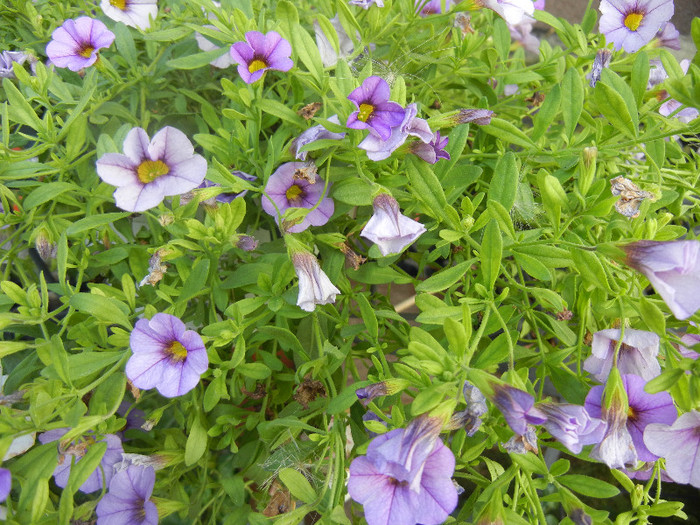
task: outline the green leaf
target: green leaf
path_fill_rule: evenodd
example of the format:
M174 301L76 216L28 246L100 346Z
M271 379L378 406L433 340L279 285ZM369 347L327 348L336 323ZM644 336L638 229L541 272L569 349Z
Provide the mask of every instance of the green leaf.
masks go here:
M532 140L537 141L547 130L554 120L559 111L561 99L561 88L556 83L547 95L536 116L535 116L532 134Z
M67 385L71 385L69 370L68 355L61 339L58 335L54 334L51 338L50 343L50 353L53 365L60 379L64 381Z
M272 326L260 326L257 330L258 334L262 335L264 340L273 340L280 344L281 348L303 355L306 353L299 340L292 332L284 328Z
M583 109L584 95L583 83L581 79L580 74L575 68L570 68L566 73L562 81L562 90L565 95L562 100L561 104L566 136L571 140Z
M637 52L633 66L631 76L631 87L638 109L642 105L644 97L646 93L647 85L649 77L650 65L648 55L642 50Z
M372 198L373 192L372 187L363 180L356 178L347 178L333 185L331 189L331 195L333 199L354 206L367 206L372 204Z
M426 388L423 388L413 401L411 405L411 413L413 416L417 416L431 410L440 404L445 397L445 391L452 385L448 384L437 384Z
M672 368L665 370L658 376L647 382L644 389L647 393L652 394L670 390L680 379L684 375L685 371L679 368Z
M177 303L183 303L205 291L207 286L210 263L210 259L200 259L195 264L189 275L181 287Z
M78 187L70 183L64 182L53 182L49 183L45 183L36 188L27 196L23 202L23 207L25 210L29 210L46 202L55 198L59 195L67 191L80 189Z
M132 327L127 316L128 308L122 303L112 298L90 293L77 293L70 298L69 302L70 306L83 313L89 314L102 321L112 324L118 324L130 330Z
M499 118L492 118L490 124L479 127L486 133L502 140L509 144L515 144L527 149L534 148L535 146L531 139L517 127L510 122Z
M87 377L92 374L105 369L109 366L115 363L124 356L124 351L117 352L88 352L69 355L68 360L68 364L70 372L70 378L74 381Z
M615 87L611 86L608 82L604 82L602 78L607 78L609 82L616 78L623 82L617 75L611 76L605 74L609 69L603 69L601 79L596 85L594 92L594 100L598 108L602 114L610 123L617 130L632 138L636 138L638 131L638 115L635 103L632 115L624 97L617 89L617 81ZM634 98L629 87L624 84L632 102L634 105Z
M224 46L222 48L177 58L172 59L167 61L166 64L169 68L180 70L190 70L199 68L205 66L225 53L228 53L228 48Z
M195 416L186 444L184 457L186 466L190 466L196 463L203 455L206 449L208 436L206 430L203 426L199 418Z
M370 304L366 296L361 293L359 293L354 296L360 308L362 318L366 328L372 340L375 341L378 339L378 323L374 309Z
M292 48L302 62L313 76L319 89L324 83L324 75L323 66L318 48L315 42L304 28L297 24L292 33Z
M343 412L352 406L358 399L356 394L356 390L369 384L369 381L354 383L351 387L347 387L334 397L331 398L324 412L330 415L337 414Z
M305 476L298 471L291 468L285 468L280 470L278 475L280 479L294 497L306 503L313 503L317 498L317 494Z
M107 442L101 441L91 445L88 449L86 454L77 462L71 467L68 484L64 490L74 494L84 484L87 479L98 467L107 449Z
M499 158L494 169L494 173L488 191L488 199L498 202L508 211L512 209L515 201L517 188L520 177L515 155L509 150L506 154Z
M416 292L420 292L435 293L447 289L464 276L476 259L470 259L470 260L462 262L452 267L442 270L423 281L415 287Z
M559 482L574 491L589 497L600 498L610 498L619 494L619 489L612 485L604 481L586 476L571 474L561 476L557 478Z
M658 306L645 297L643 296L639 298L638 308L642 319L650 330L658 334L662 334L666 332L665 316Z
M375 262L363 264L357 271L351 270L346 271L349 279L366 284L383 284L388 283L405 284L412 283L413 279L409 276L402 274L390 267L379 267Z
M514 257L523 270L533 277L541 281L550 281L553 277L546 266L536 258L524 254L514 253Z
M588 283L600 288L611 294L615 293L610 287L605 271L597 255L589 251L572 248L570 251L576 269L584 280Z
M545 464L540 459L540 458L529 452L524 454L512 453L510 456L513 462L519 466L523 471L529 474L535 473L544 476L548 475L548 470Z
M492 28L492 37L494 46L502 62L507 60L511 42L511 36L508 27L503 19L499 17L495 17Z
M256 362L254 363L243 363L238 365L235 371L247 377L258 380L262 380L267 378L271 376L271 371L269 367L262 363Z
M128 211L123 213L108 213L90 216L79 220L74 223L66 229L66 236L75 236L86 231L100 228L118 220L129 216Z
M263 99L256 102L258 106L262 111L275 116L292 124L297 127L303 128L305 124L305 120L301 117L293 110L287 106L273 99Z
M14 122L26 125L37 131L43 129L43 123L29 103L9 78L4 78L2 83L5 94L9 103L8 110L8 116Z
M415 197L422 201L427 208L431 216L449 224L454 229L458 229L460 225L452 224L443 210L448 206L442 186L430 167L427 163L410 155L407 159L407 171L411 189Z
M490 290L493 290L495 282L500 272L500 266L502 258L502 239L500 229L496 220L491 218L485 229L481 245L481 251L480 256L482 265L481 266L485 287Z

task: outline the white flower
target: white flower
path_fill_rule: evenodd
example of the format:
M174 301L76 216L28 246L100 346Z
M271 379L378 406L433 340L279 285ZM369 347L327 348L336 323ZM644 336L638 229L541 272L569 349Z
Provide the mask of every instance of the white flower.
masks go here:
M106 16L113 20L126 24L127 26L136 27L144 30L150 28L150 18L155 19L158 11L157 0L102 0L100 6Z
M327 304L335 302L336 295L342 293L333 284L328 277L321 269L315 256L308 252L298 252L292 255L292 260L296 274L299 280L299 288L297 304L300 308L308 312L314 311L316 304Z
M534 3L530 0L477 0L477 5L493 10L509 24L518 24L522 21L525 14L530 15L534 14Z
M400 213L398 202L390 194L380 194L373 200L374 213L360 235L377 244L383 256L400 252L414 241L427 230L422 224Z
M324 67L331 67L336 65L339 58L344 58L352 54L354 47L352 41L345 31L339 20L338 15L329 20L337 33L339 44L339 53L337 53L330 42L329 38L321 28L319 22L314 20L314 28L316 41Z

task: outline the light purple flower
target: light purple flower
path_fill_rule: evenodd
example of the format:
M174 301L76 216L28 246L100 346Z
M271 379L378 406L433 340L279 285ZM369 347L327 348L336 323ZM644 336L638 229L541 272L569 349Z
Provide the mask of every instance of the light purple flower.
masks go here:
M433 139L428 143L415 141L411 147L411 152L431 164L435 164L438 160L443 159L450 160L450 154L444 149L447 145L450 137L441 137L440 132L438 131L433 135Z
M534 8L537 10L544 10L545 8L546 0L536 0L534 3Z
M254 251L258 246L258 240L251 236L245 235L241 235L236 243L236 247L244 251Z
M156 313L151 320L141 319L137 322L130 336L132 355L127 363L125 372L130 381L137 387L143 389L155 388L164 396L170 398L183 395L193 389L200 382L200 376L208 369L208 356L201 337L194 331L186 329L185 324L175 316L163 313Z
M510 386L497 384L493 388L493 396L491 400L503 414L508 424L514 432L520 435L524 435L528 424L535 425L542 425L547 419L544 413L534 406L534 398L529 393Z
M324 193L324 182L316 176L314 184L301 173L309 168L304 163L290 162L281 165L268 179L262 199L262 206L264 211L275 218L276 223L279 219L275 205L282 216L288 208L294 207L303 208L312 208L319 205L307 214L302 222L283 229L291 233L297 233L305 230L310 226L321 226L327 223L334 211L334 201Z
M680 240L678 241L640 241L624 246L627 256L627 264L647 277L656 291L664 300L675 317L680 320L686 319L694 314L700 307L700 242L696 240Z
M414 3L418 13L423 17L428 15L435 14L442 14L441 0L415 0ZM450 10L453 4L453 0L445 0L445 7L446 11Z
M101 21L84 16L76 19L69 19L52 32L52 39L46 47L46 54L56 67L67 68L73 71L78 71L94 64L99 58L98 49L107 48L114 42L115 36Z
M672 22L668 22L662 26L662 28L657 32L656 37L658 40L658 45L664 47L676 50L681 50L680 34Z
M700 335L696 334L684 334L679 340L684 344L690 346L694 346L700 344ZM679 351L682 357L697 360L700 355L699 353L685 346L679 345Z
M199 49L205 52L216 50L221 48L203 36L199 32L194 34ZM221 55L210 62L210 65L222 69L230 66L235 63L229 51ZM216 26L210 24L202 26L205 28L220 31Z
M105 434L102 440L96 441L92 435L83 436L64 448L59 443L58 448L59 454L58 463L53 474L56 485L64 489L68 482L73 461L78 462L82 459L91 445L97 442L107 442L107 449L98 468L97 467L78 490L87 493L91 493L100 490L105 486L109 485L113 475L113 466L120 461L123 450L120 438L113 434ZM39 441L43 444L57 441L70 430L65 428L48 431L38 436Z
M351 464L347 490L350 497L363 505L368 525L436 525L442 523L456 507L458 498L456 489L451 479L455 465L454 454L439 440L440 420L422 417L412 421L406 429L396 429L372 439L365 456L356 457Z
M508 24L509 31L512 39L521 43L524 49L529 52L538 55L540 42L536 36L532 34L533 24L535 23L535 19L529 16L525 15L519 23L515 24Z
M644 432L644 442L651 453L664 458L666 471L673 480L678 483L690 484L700 489L700 413L694 410L680 416L672 425L653 423L647 426Z
M176 128L167 126L154 135L150 142L147 133L140 127L131 129L124 140L123 147L124 154L107 153L96 162L97 174L105 182L117 187L114 196L117 207L132 212L141 212L157 206L167 196L183 194L197 187L203 182L207 168L206 160L200 155L194 153L194 148L185 134Z
M155 482L155 470L151 467L146 467L133 465L116 473L110 483L108 493L101 499L96 508L97 520L97 525L158 525L158 512L155 504L150 500Z
M9 495L11 488L11 473L8 469L0 468L0 502L4 502Z
M659 375L661 371L657 358L659 350L659 338L657 334L628 328L624 333L619 353L617 366L621 374L635 374L648 381ZM605 382L613 365L614 350L620 338L621 329L608 329L594 333L591 346L592 354L585 360L583 368L601 382Z
M288 41L281 37L279 33L272 31L265 34L257 31L250 31L245 34L245 41L234 43L231 48L230 54L234 62L238 64L238 72L244 82L251 84L259 80L267 70L288 71L292 68L293 62L290 57L292 49Z
M673 0L601 0L600 7L601 16L599 22L599 31L605 34L607 42L612 42L616 50L622 48L629 53L633 53L652 40L661 27L670 20L674 12Z
M590 86L594 88L601 76L602 70L609 67L610 61L612 56L612 52L606 48L598 50L594 59L592 69L588 77Z
M336 295L342 293L333 284L325 273L320 267L318 261L314 255L308 252L297 252L292 255L292 262L297 276L299 280L297 305L303 310L309 312L313 312L317 304L326 304L335 303Z
M398 202L390 194L382 193L373 199L374 213L359 235L377 244L381 254L385 256L395 253L399 253L405 248L417 240L426 230L422 224L400 213Z
M400 125L404 119L405 110L399 104L389 101L390 89L386 81L377 76L370 76L363 82L361 86L352 91L348 97L359 109L350 115L346 124L350 129L368 129L382 140L388 140L391 134L391 128Z
M583 446L600 442L606 430L606 424L600 419L591 417L583 406L570 404L550 403L540 403L536 406L546 415L547 419L543 424L544 428L556 439L569 449L572 453L577 454L581 452Z
M144 30L150 27L150 19L155 19L158 11L157 0L101 0L100 6L106 16L115 21L124 23L125 25L138 28Z
M535 7L532 0L476 0L476 5L485 8L491 9L504 19L509 24L519 24L526 15L533 15Z
M647 382L640 377L632 374L622 375L622 380L628 399L628 410L625 419L625 427L631 438L631 442L636 452L636 459L643 461L654 461L658 458L645 447L643 438L644 430L649 423L660 423L669 424L676 420L677 412L670 395L666 392L661 392L654 394L648 394L643 390ZM589 414L593 417L606 419L602 413L602 400L604 387L600 385L592 388L585 399L585 407ZM610 467L617 468L612 465L608 463Z
M2 51L0 54L0 78L14 78L15 76L13 69L13 63L23 64L29 57L25 52Z
M370 5L375 5L378 7L384 7L383 0L350 0L349 3L351 5L356 5L364 9L369 9Z
M308 154L306 151L301 152L299 151L302 147L315 141L325 139L336 140L340 140L344 138L346 134L344 133L337 133L329 131L322 125L316 125L303 132L296 138L292 142L290 149L291 153L299 160L306 161ZM328 122L340 125L340 123L337 115L334 115L328 118Z
M371 133L357 146L361 149L366 150L369 160L378 161L383 160L387 158L398 148L405 142L409 135L417 137L424 142L429 142L433 139L433 134L425 120L420 118L416 118L417 110L417 105L412 103L406 107L402 122L398 125L391 128L390 136L386 139L381 139L376 135Z

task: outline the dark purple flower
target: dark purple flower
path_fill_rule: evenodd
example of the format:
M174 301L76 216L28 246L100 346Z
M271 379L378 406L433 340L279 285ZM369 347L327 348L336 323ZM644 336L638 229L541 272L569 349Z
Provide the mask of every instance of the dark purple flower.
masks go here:
M622 380L628 399L628 409L625 420L626 429L629 433L636 452L637 459L643 461L654 461L658 458L648 450L644 443L643 436L645 427L651 423L658 423L671 424L676 420L677 412L670 395L666 391L655 394L648 394L643 390L647 382L640 377L632 374L622 375ZM585 408L592 417L605 419L602 413L602 400L604 387L600 385L592 388L585 400Z
M400 209L397 201L390 194L382 193L373 199L374 213L359 235L377 244L381 254L385 256L395 253L399 253L405 248L417 240L426 230L422 224L400 213Z
M605 433L606 425L601 419L591 418L583 406L570 404L548 403L540 403L536 406L546 415L547 419L543 424L544 428L556 439L569 449L574 454L580 453L584 445L595 444L599 443Z
M650 380L659 375L661 370L657 357L659 350L659 337L655 333L626 328L624 334L618 356L617 366L621 374L635 374L646 380ZM613 365L615 349L620 338L621 329L606 329L593 334L593 338L591 346L592 354L585 360L583 368L601 382L605 382Z
M146 131L139 127L133 128L128 132L123 144L124 154L114 153L106 153L96 162L97 174L105 182L117 187L114 196L117 207L132 212L144 211L159 205L166 196L183 194L195 188L203 182L207 168L207 162L201 155L195 154L192 144L183 132L168 125L156 133L150 141Z
M208 356L201 337L194 331L186 329L185 324L175 316L163 313L156 313L151 320L141 319L137 322L130 336L132 355L126 365L126 375L135 386L142 389L156 388L164 397L174 397L182 395L193 389L200 382L200 376L208 369Z
M97 525L158 525L158 512L155 504L150 500L155 482L155 472L153 468L132 465L116 473L110 483L108 493L101 499L96 508L97 520Z
M231 48L230 54L235 63L239 64L238 71L244 82L251 84L259 80L268 69L286 72L292 68L293 62L290 57L292 49L288 41L282 38L280 34L274 31L264 34L257 31L250 31L245 34L246 41L234 43Z
M522 435L526 432L527 424L536 425L542 425L546 420L546 416L538 408L534 407L534 398L528 393L506 384L502 385L498 384L493 387L493 396L491 400L503 414L508 424L515 433Z
M348 485L348 492L351 498L363 505L368 525L393 525L438 524L443 522L457 505L457 492L451 479L455 465L454 455L439 439L441 421L432 418L422 417L412 421L406 429L396 429L372 439L365 456L356 457L351 464Z
M658 45L664 47L676 50L681 50L680 34L672 22L668 22L662 26L662 28L657 32L656 37L658 40Z
M335 303L336 295L342 293L333 284L325 273L320 267L318 261L314 255L308 252L301 251L293 254L292 259L293 266L299 280L297 305L303 310L308 312L312 312L317 304L324 304Z
M694 410L680 416L672 425L653 423L648 425L644 431L644 443L651 453L664 458L666 471L673 480L678 483L690 484L700 489L700 427L700 412Z
M237 193L221 193L216 196L215 200L222 203L230 203L236 198L245 196L249 190L245 189ZM256 175L251 175L241 171L234 170L230 173L238 178L248 182L253 182L257 180ZM219 187L220 185L205 179L197 188Z
M10 492L11 488L11 473L8 469L0 468L0 502L4 502L7 498Z
M432 139L433 135L426 121L420 118L416 118L417 110L416 104L409 104L405 109L404 118L400 124L391 128L391 133L388 139L384 140L371 133L357 146L367 152L368 158L374 161L379 161L387 158L398 148L405 142L409 135L415 136L424 142L428 142Z
M16 62L21 65L30 57L26 53L22 52L2 51L0 54L0 78L14 78L15 76L12 63Z
M676 318L682 320L686 319L694 314L700 307L700 241L694 240L679 240L677 241L639 241L624 246L627 256L627 264L647 277L656 291L664 300Z
M107 442L107 449L98 468L97 467L78 490L87 493L91 493L100 490L105 486L109 485L113 475L113 466L120 461L123 450L120 438L113 434L106 434L103 439L98 441L92 435L84 436L72 442L65 449L59 442L58 447L59 454L58 463L53 474L56 485L62 488L66 487L69 479L72 461L79 462L84 456L91 445L97 442ZM70 430L65 428L48 431L38 436L39 441L43 444L57 441Z
M602 0L599 7L601 14L599 22L599 31L605 35L608 43L612 42L616 50L622 48L629 53L633 53L652 40L661 27L670 20L674 12L673 0Z
M406 111L399 104L389 101L390 89L386 81L377 76L372 76L365 79L361 86L352 91L348 97L359 109L350 115L346 124L350 129L368 129L382 140L388 140L391 134L391 128L402 123Z
M118 414L126 419L126 424L123 430L137 429L141 430L146 418L146 414L140 409L136 408L133 404L123 400L117 410L117 414Z
M610 61L612 56L612 52L606 48L598 50L594 59L592 69L588 77L589 79L589 85L593 88L595 87L601 76L602 70L609 67Z
M309 152L304 151L302 152L299 151L302 147L315 141L325 139L340 140L345 137L345 133L335 133L328 130L321 125L316 125L301 133L297 138L293 140L290 149L297 159L305 161ZM327 119L330 122L336 124L340 124L337 115L334 115Z
M279 215L283 215L286 210L293 207L313 209L307 214L302 222L284 229L289 232L296 233L303 231L310 226L321 226L327 223L334 211L334 201L324 193L324 182L319 178L314 178L313 184L306 174L310 167L303 163L290 162L281 165L268 179L262 199L262 206L264 211L275 218L278 223Z
M450 155L444 149L447 145L450 137L441 137L440 133L438 130L434 135L432 140L428 143L420 142L414 142L411 148L411 152L423 159L425 161L431 164L435 164L440 159L450 160Z
M359 399L368 402L378 397L393 395L401 391L411 384L410 382L404 379L398 378L391 378L386 380L371 384L365 387L357 389L355 393Z
M46 54L56 67L67 68L74 72L92 65L99 59L98 50L102 48L109 48L116 36L100 21L84 16L76 19L67 19L62 26L54 30L52 34L52 39L46 47Z

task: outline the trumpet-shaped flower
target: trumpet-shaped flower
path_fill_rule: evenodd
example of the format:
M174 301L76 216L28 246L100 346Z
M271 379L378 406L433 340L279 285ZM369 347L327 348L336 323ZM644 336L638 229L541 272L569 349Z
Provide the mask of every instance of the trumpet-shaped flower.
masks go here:
M612 42L617 50L622 48L629 53L633 53L652 40L662 26L670 20L674 12L673 0L601 0L600 7L601 16L599 22L599 31L605 35L608 42Z
M158 11L157 0L102 0L100 6L106 16L115 21L124 23L125 25L138 28L144 30L149 28L151 23L151 19L155 19Z
M123 146L124 154L107 153L96 162L97 174L105 182L117 187L114 196L116 204L119 208L133 212L141 212L154 207L161 203L165 196L183 194L197 187L203 182L207 168L206 160L200 155L194 153L193 146L184 133L177 129L169 126L160 130L150 141L146 132L141 127L134 128L127 134Z
M544 413L534 406L534 398L529 393L507 385L495 385L493 388L493 394L492 401L505 417L506 421L513 431L520 435L524 435L527 429L527 424L536 425L543 424L547 418Z
M244 82L251 84L259 80L267 70L288 71L292 68L293 62L290 57L292 49L288 41L281 37L279 33L272 31L265 34L257 31L250 31L245 34L245 41L234 43L229 51L234 62L238 64L238 71Z
M312 312L317 304L327 304L335 302L336 295L342 293L333 284L325 273L321 268L315 256L311 253L302 251L293 254L292 259L293 266L299 280L299 288L297 304L303 311Z
M97 525L158 525L158 512L155 504L150 500L155 482L155 471L153 467L131 465L115 474L110 484L108 493L101 499L96 508L97 520Z
M186 329L185 324L175 316L163 313L156 313L151 320L141 319L137 322L130 336L132 355L126 365L126 375L134 386L143 389L156 388L163 396L172 398L189 392L200 382L200 376L208 369L208 356L201 337L194 331Z
M441 137L440 132L436 131L429 143L415 141L411 147L411 152L431 164L435 164L438 160L443 159L450 160L450 154L444 149L447 145L450 137Z
M659 350L659 337L655 333L631 329L626 329L620 346L617 364L621 374L634 374L646 380L650 380L659 375L661 371L657 358ZM621 329L608 329L594 333L591 347L592 353L585 361L583 368L601 382L606 380L613 365L615 349L620 338Z
M668 22L662 26L662 28L656 33L657 43L658 46L665 47L676 50L681 50L680 34L672 22Z
M359 109L350 115L346 124L350 129L368 129L380 139L386 141L391 135L391 128L400 125L404 119L405 110L398 103L389 101L390 89L386 81L379 76L370 76L363 82L361 86L352 91L348 97Z
M322 62L324 67L332 67L336 65L339 58L346 58L352 54L354 47L352 40L348 35L339 20L338 14L330 20L331 26L335 29L338 40L338 53L329 40L330 37L322 29L318 21L314 21L315 38Z
M78 71L94 64L99 58L99 49L108 48L116 37L101 21L84 16L76 19L67 20L59 27L53 31L51 40L46 47L46 54L56 67L67 68L73 71Z
M570 404L548 403L539 403L536 407L545 414L547 419L543 424L544 428L556 439L569 449L574 454L580 453L584 445L599 443L605 433L606 425L601 419L591 417L583 406Z
M405 142L409 135L415 136L425 143L429 142L433 139L433 134L425 120L420 118L416 118L417 110L416 104L410 104L406 107L402 122L398 125L391 128L390 136L385 140L371 133L357 146L367 152L368 158L374 161L378 161L386 159L398 148Z
M473 436L481 426L481 416L488 412L486 403L486 399L480 390L475 386L469 382L465 381L463 388L463 393L467 406L465 410L455 413L448 424L450 429L464 428L468 436Z
M394 253L399 253L413 242L426 231L425 227L420 223L400 213L398 202L390 194L380 194L373 200L374 213L360 234L377 245L381 253L385 256Z
M700 489L700 469L698 465L700 458L700 412L692 411L681 415L672 425L655 423L649 424L644 431L644 443L651 453L664 458L666 471L673 480L678 483L690 484Z

